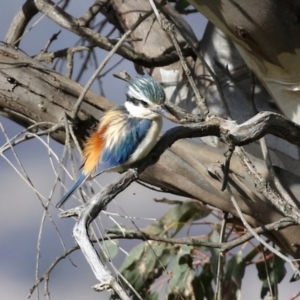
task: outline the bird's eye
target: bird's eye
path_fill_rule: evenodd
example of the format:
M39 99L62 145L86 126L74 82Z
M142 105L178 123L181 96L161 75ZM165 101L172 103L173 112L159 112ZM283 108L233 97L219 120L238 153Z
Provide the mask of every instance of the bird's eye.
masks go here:
M142 105L142 106L146 108L149 107L149 104L145 101L140 100L140 102Z
M132 97L127 97L127 101L132 103L136 106L142 105L142 106L146 108L149 107L149 103L145 101Z

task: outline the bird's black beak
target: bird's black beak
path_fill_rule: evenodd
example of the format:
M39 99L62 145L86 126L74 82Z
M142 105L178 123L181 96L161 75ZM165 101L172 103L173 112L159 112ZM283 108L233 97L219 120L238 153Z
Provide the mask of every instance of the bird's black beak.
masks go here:
M157 106L153 108L151 108L152 111L173 122L178 123L178 119L173 115L171 114L167 108L163 105L158 105L160 106Z

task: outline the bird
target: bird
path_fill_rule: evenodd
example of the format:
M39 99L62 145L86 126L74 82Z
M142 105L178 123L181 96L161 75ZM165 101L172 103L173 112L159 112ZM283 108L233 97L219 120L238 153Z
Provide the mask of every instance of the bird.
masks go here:
M97 131L90 136L86 141L83 148L83 169L81 174L76 181L62 198L56 205L58 209L66 202L76 189L80 186L97 171L97 175L106 172L120 172L127 168L132 164L142 159L149 153L156 143L162 127L162 116L172 120L172 116L164 105L166 96L163 87L154 79L149 75L145 75L129 80L126 100L124 104L115 107L105 112L103 116L101 117Z

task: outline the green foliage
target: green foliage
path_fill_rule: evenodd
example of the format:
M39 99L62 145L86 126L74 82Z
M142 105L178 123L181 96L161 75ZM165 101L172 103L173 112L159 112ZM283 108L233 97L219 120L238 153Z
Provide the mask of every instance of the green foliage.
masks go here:
M173 262L172 267L172 273L171 278L169 281L167 291L168 299L180 299L182 295L186 299L192 299L193 293L193 289L191 283L191 279L193 276L194 271L192 267L192 263L193 259L191 255L191 251L193 247L189 246L183 245L179 250Z
M150 234L157 234L163 236L173 237L188 223L204 218L210 214L211 210L207 208L203 205L196 201L185 201L175 206L170 210L160 219L154 222L148 227L144 231Z
M241 290L242 280L244 276L245 272L245 268L246 266L241 249L239 252L230 259L226 265L225 274L222 284L222 299L227 300L234 300L241 299Z
M171 265L171 278L165 277L169 279L167 288L169 299L173 299L178 295L185 294L188 300L193 294L192 280L195 272L192 267L193 258L191 253L193 247L184 245L180 246L165 243L153 242L144 242L133 248L121 266L120 271L141 296L143 299L156 299L157 292L151 292L151 286L158 277L167 272L168 265ZM186 224L203 218L210 214L210 210L196 201L186 201L172 207L164 216L147 227L142 231L148 234L167 237L175 237ZM187 293L187 282L189 285L189 290Z
M219 258L219 249L152 241L145 241L134 247L124 261L120 269L122 274L134 288L141 298L149 300L159 300L162 287L165 292L165 298L169 300L185 299L190 300L213 300L215 296L215 288ZM212 211L196 201L186 201L175 205L163 216L142 230L142 232L154 236L173 238L178 236L184 227L208 216ZM223 253L224 257L222 266L223 274L221 285L222 300L236 300L241 299L241 292L242 282L247 265L251 263L255 257L260 252L257 246L245 254L241 250L232 254ZM272 261L267 261L272 288L275 292L278 283L282 280L286 273L283 261L276 256ZM260 279L263 283L261 294L262 298L267 295L269 288L264 263L257 264ZM221 226L215 223L212 228L201 240L219 243ZM113 243L105 242L112 256L116 254L116 247ZM124 228L122 230L129 233L135 232L136 228ZM131 293L132 299L138 299L128 286L127 290ZM115 226L113 232L118 233L122 229ZM126 282L121 283L126 287Z
M104 261L108 261L115 257L118 253L119 248L118 247L118 240L108 240L103 242L102 243L102 247L99 252L99 253L101 257Z
M194 290L195 300L205 300L203 299L213 300L214 298L214 291L212 285L214 278L213 273L212 275L211 267L210 263L207 263L203 266L201 274L194 277L192 281L192 285Z
M285 261L283 260L279 257L275 255L270 259L269 260L260 262L256 264L256 267L258 271L258 276L259 278L262 282L261 295L260 295L262 300L266 296L270 290L270 287L268 281L268 275L269 277L269 281L271 285L272 293L276 295L276 291L278 290L278 283L280 283L285 276L286 274ZM266 269L266 268L268 269L268 274Z
M169 246L164 243L142 243L133 249L128 257L124 262L120 270L122 273L135 289L137 291L138 291L142 298L153 299L154 295L150 291L150 286L154 281L157 278L162 275L170 260L172 247Z
M180 0L176 3L175 8L179 13L180 13L184 11L190 4L187 0Z

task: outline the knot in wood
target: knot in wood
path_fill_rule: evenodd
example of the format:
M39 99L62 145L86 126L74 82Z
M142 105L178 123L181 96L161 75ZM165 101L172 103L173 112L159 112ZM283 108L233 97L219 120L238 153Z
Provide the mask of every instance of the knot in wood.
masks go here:
M167 19L163 19L162 22L162 24L161 25L163 30L167 32L175 31L174 30L174 24L171 24Z

